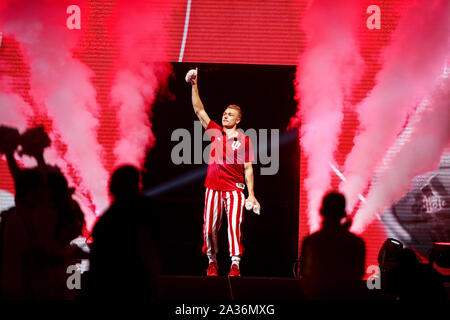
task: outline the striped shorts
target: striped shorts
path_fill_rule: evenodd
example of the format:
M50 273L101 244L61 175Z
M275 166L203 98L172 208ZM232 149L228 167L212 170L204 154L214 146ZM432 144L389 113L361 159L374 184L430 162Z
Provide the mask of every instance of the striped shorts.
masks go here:
M244 249L242 243L241 225L243 220L243 209L245 201L244 194L240 191L218 191L206 188L205 199L203 232L204 244L202 249L203 253L209 256L215 255L218 251L218 242L217 235L221 225L223 208L225 209L228 221L228 234L229 250L230 256L238 255L242 255Z

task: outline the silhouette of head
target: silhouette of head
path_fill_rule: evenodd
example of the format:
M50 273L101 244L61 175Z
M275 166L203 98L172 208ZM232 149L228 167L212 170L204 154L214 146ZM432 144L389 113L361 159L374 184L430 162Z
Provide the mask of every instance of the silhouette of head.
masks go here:
M391 238L387 238L389 239L386 239L381 248L378 254L378 262L382 270L384 268L385 264L390 264L388 263L396 262L397 260L398 253L403 249L403 244L398 240Z
M29 129L22 134L21 137L22 153L32 156L38 156L43 154L45 148L51 145L51 141L49 137L45 131L44 127L41 126L39 127Z
M323 217L325 221L338 222L346 216L345 208L346 206L346 202L345 197L341 193L335 192L330 192L325 195L322 202L322 206L320 212Z
M110 184L110 193L116 198L125 198L137 195L139 193L140 185L140 175L139 170L135 167L131 165L124 165L115 170L111 177Z

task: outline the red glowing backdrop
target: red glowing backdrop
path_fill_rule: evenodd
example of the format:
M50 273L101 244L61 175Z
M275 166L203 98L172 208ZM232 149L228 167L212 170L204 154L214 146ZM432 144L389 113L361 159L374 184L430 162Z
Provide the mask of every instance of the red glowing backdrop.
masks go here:
M73 47L74 57L86 65L92 72L91 78L98 107L98 129L96 137L102 149L102 165L109 174L117 163L118 154L115 150L121 137L119 116L120 104L111 94L116 83L118 72L128 64L130 51L146 54L156 51L155 46L161 51L151 55L152 59L143 63L151 64L162 59L168 62L286 65L296 66L305 48L307 40L301 24L309 3L305 0L289 1L270 0L266 1L227 1L191 0L153 1L140 1L146 3L155 3L152 9L162 14L149 17L133 13L120 21L121 12L128 14L126 1L102 0L70 1L70 5L78 5L81 9L81 30L65 31L78 34L77 45ZM361 1L360 19L357 28L357 39L365 66L362 76L352 89L350 104L355 105L361 101L374 86L376 77L382 66L380 56L384 47L390 44L392 34L408 1L396 0L377 0L373 1ZM21 96L33 109L37 109L36 102L30 95L30 68L17 39L4 33L0 55L0 75L6 75L14 81L10 89ZM336 164L342 168L347 155L352 148L354 136L359 124L356 110L345 107L341 132L335 157ZM382 221L376 219L363 234L367 249L367 265L376 264L377 252L388 235ZM306 213L307 197L304 182L307 172L307 162L303 152L300 163L299 218L299 241L310 232ZM166 34L160 38L156 35L134 39L133 47L123 48L136 31L145 28L147 21L138 19L162 19L164 28L158 30ZM368 29L366 22L370 15L366 10L370 5L378 5L381 15L381 28ZM5 161L0 160L1 189L12 194L14 187ZM27 118L28 126L43 124L50 131L54 122L49 116L35 111L32 117ZM69 161L66 173L72 173L72 183L76 184L82 179ZM162 83L168 75L169 65L154 73ZM58 153L65 154L68 144L62 139L56 139ZM60 4L59 23L64 26L69 15ZM155 94L141 92L144 103L152 103ZM338 189L341 179L336 175L332 175L331 188ZM91 193L86 192L85 197L93 211L94 207ZM136 81L151 81L145 75L139 74ZM151 85L156 92L158 81ZM48 6L53 1L42 1ZM146 114L151 114L150 109L145 109ZM152 139L150 131L146 139ZM127 68L133 71L134 65ZM326 24L331 22L321 21Z

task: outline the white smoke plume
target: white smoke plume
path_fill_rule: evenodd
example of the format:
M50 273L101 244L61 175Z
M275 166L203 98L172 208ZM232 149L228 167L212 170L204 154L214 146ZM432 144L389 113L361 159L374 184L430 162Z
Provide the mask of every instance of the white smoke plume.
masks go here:
M390 162L389 166L381 175L376 184L371 187L366 200L366 204L361 207L355 215L352 227L353 232L360 233L364 231L368 224L372 221L376 214L382 213L384 209L392 204L402 196L404 195L410 185L411 180L417 175L437 169L442 154L446 147L450 147L450 79L448 75L440 81L431 95L427 100L427 109L421 113L420 120L416 122L408 141L403 145Z
M330 188L331 180L331 169L329 163L334 163L334 153L337 147L343 116L343 110L346 98L351 92L352 85L360 78L364 66L356 39L356 32L362 8L360 1L328 1L320 0L313 2L306 12L304 19L304 29L309 39L308 45L300 59L297 69L296 82L297 99L299 100L299 110L291 123L295 126L300 124L301 146L307 157L307 176L305 183L308 199L308 216L310 231L314 232L320 227L321 219L319 212L321 201L326 191Z
M393 143L417 105L433 87L442 72L448 50L450 21L450 2L445 0L418 0L411 5L401 19L397 28L394 32L391 43L384 51L382 69L376 77L376 85L358 107L360 125L359 131L354 140L355 145L346 159L344 174L348 181L340 184L340 189L347 197L347 211L351 212L357 204L359 194L363 193L372 175L388 149Z
M19 43L30 69L30 94L38 106L45 110L52 122L54 132L49 134L57 135L67 147L63 158L73 169L80 179L77 191L91 196L97 212L102 211L108 205L107 184L108 175L102 164L101 157L102 150L97 140L97 111L96 92L91 83L92 72L82 63L73 57L73 50L80 35L66 27L66 9L69 3L65 1L56 2L52 1L15 1L8 4L2 12L3 30L5 34L14 36ZM85 212L88 229L92 226L95 218L92 214ZM70 177L69 173L65 171L65 176Z
M9 127L13 127L17 129L22 133L27 127L27 119L32 115L31 109L27 103L18 95L13 93L0 92L0 125L4 125Z
M117 36L119 41L119 56L116 67L117 72L111 92L111 98L113 106L119 106L118 115L120 137L115 149L116 165L129 163L141 168L144 163L146 150L154 145L155 139L151 129L150 110L160 84L166 79L169 73L169 68L167 54L167 32L164 24L169 16L172 1L161 1L148 2L136 1L120 1L116 7L117 17L115 23Z

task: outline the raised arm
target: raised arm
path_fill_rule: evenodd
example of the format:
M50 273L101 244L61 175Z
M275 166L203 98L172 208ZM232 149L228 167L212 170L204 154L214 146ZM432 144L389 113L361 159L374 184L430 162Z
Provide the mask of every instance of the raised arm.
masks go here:
M21 136L18 130L14 128L4 126L0 126L0 154L2 153L6 155L6 159L8 164L11 175L16 182L16 180L18 175L20 171L20 169L14 157L14 153L18 146L21 138L19 137Z
M206 129L209 125L210 119L204 108L203 104L200 98L198 90L198 68L196 68L197 74L197 75L192 77L191 79L192 91L192 103L194 110L194 111L198 118L201 122L203 127Z

